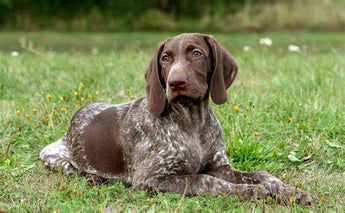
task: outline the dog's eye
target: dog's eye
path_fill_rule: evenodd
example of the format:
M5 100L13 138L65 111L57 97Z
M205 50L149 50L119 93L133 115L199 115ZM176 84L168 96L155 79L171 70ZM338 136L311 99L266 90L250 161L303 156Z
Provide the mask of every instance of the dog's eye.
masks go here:
M203 55L202 54L200 50L193 50L192 54L194 58L195 57L199 57Z
M169 62L170 60L170 56L169 56L165 54L165 55L162 56L162 61L165 62Z

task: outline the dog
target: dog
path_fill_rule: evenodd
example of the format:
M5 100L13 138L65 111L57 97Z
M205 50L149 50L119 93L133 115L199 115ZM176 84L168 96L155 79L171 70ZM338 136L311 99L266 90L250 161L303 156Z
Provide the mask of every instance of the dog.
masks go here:
M121 181L126 184L156 192L166 192L179 193L187 195L240 195L249 199L274 196L281 202L287 202L293 197L300 204L311 204L312 198L309 193L295 188L285 184L278 178L265 172L245 172L233 169L230 165L226 152L223 134L219 123L209 103L210 99L217 105L227 102L227 90L233 82L238 72L237 64L227 51L211 36L197 33L184 33L158 44L153 58L145 74L146 84L146 97L120 104L94 103L83 107L77 111L71 121L67 131L61 139L45 147L40 154L40 158L49 169L61 168L66 174L81 173L96 177Z

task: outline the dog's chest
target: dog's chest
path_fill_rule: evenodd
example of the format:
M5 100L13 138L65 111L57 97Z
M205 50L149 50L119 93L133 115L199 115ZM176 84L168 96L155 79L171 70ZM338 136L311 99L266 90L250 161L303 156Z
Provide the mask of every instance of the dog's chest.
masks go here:
M194 120L187 122L176 115L172 114L164 118L158 118L151 116L147 116L143 119L136 120L136 122L130 122L133 126L126 128L129 132L123 132L123 136L125 136L127 141L133 141L133 149L130 149L130 153L132 165L132 173L141 174L169 175L196 174L202 172L210 158L212 147L212 137L214 137L214 121L207 116L207 120L195 121Z
M202 142L198 136L196 135L184 135L186 136L180 139L181 140L172 141L172 143L176 143L179 148L176 152L180 154L181 159L179 159L180 161L180 166L183 168L183 172L190 173L197 173L201 168L203 166L204 156L205 155Z
M208 149L208 145L204 138L199 135L200 134L187 132L178 129L175 130L171 129L166 132L166 134L162 134L162 138L157 137L158 141L152 143L158 143L159 148L157 151L157 162L160 166L168 169L173 174L194 174L199 172L204 167L205 163L206 153Z

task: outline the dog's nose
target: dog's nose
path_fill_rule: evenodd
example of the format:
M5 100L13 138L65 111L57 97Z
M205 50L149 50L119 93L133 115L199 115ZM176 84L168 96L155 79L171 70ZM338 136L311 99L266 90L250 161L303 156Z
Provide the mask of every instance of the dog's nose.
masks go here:
M181 75L175 75L170 77L168 82L169 86L170 87L172 91L176 91L183 90L185 88L187 79L186 78L185 76Z

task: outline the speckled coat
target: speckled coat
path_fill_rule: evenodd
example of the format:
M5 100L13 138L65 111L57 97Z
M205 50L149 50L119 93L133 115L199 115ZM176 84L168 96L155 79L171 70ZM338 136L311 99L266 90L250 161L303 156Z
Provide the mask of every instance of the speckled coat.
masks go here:
M136 100L121 104L92 103L80 109L74 116L65 135L57 141L45 147L40 154L40 159L44 161L45 165L52 169L60 167L68 174L76 172L92 175L107 179L115 179L136 187L158 192L171 192L189 195L205 194L216 195L239 195L247 198L262 197L273 195L282 202L286 202L290 197L295 196L297 201L304 204L310 204L312 199L308 193L293 188L285 184L277 178L265 172L243 172L231 168L226 154L224 141L221 126L209 104L209 96L217 105L225 102L227 98L225 90L230 86L237 73L237 66L231 57L212 37L200 34L182 34L160 44L146 73L147 89L147 96ZM176 80L180 89L176 89ZM182 88L180 80L184 79ZM180 75L187 75L182 79ZM164 58L166 54L169 58Z

